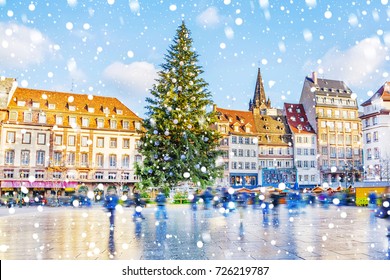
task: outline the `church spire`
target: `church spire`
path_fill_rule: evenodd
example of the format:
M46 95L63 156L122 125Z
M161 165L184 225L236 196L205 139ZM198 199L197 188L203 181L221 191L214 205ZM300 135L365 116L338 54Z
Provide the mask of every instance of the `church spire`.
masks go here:
M255 89L254 96L252 100L252 104L250 104L250 108L251 112L254 108L267 107L265 108L269 108L271 107L271 103L269 99L267 101L266 97L262 79L260 68L258 68L258 72Z

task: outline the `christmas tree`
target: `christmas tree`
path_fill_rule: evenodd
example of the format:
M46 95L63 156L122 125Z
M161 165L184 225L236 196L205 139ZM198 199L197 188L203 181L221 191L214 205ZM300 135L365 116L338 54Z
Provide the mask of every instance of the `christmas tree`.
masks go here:
M172 188L186 182L203 188L212 184L222 173L222 167L216 165L217 158L221 153L217 149L221 135L212 127L216 121L216 113L210 109L213 104L210 93L207 89L208 84L200 77L203 72L202 68L197 65L198 56L193 49L191 35L184 22L178 27L176 35L165 57L165 62L161 66L162 70L158 72L158 77L150 92L152 96L146 99L148 105L146 106L147 112L143 124L144 129L142 133L140 151L144 158L143 162L136 165L136 173L141 181L136 185L142 189L147 187Z

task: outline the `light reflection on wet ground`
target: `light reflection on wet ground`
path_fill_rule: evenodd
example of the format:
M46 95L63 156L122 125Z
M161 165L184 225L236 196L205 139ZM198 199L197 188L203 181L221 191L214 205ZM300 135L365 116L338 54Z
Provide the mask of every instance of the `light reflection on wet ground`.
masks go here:
M317 207L307 207L299 213L290 214L283 204L277 216L270 214L264 219L260 210L252 208L240 209L224 218L218 210L199 210L194 212L187 206L168 206L169 220L155 220L153 205L143 210L146 220L134 222L132 218L133 208L125 208L121 211L117 211L115 229L110 231L107 214L99 205L91 208L43 208L42 212L35 208L15 208L15 214L9 214L7 207L0 208L0 259L5 260L66 259L70 260L119 259L123 260L132 259L234 259L243 260L247 259L288 260L300 259L317 260L372 260L380 260L389 259L389 242L386 229L390 221L375 218L367 208L331 206L328 210Z

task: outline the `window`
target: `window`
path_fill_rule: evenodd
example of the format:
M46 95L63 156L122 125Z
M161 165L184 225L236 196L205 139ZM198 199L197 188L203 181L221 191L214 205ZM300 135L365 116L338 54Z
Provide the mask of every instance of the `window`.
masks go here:
M329 109L327 111L327 117L330 118L332 117L332 111L333 110Z
M80 165L86 167L88 166L88 153L81 153L80 160Z
M88 178L88 173L86 172L80 172L79 174L79 178L82 180L87 180Z
M371 149L367 149L367 160L371 160L372 158L372 150Z
M67 157L67 164L73 166L75 165L75 152L68 152Z
M378 123L378 118L379 117L375 116L373 118L373 125L377 125Z
M380 157L380 152L378 148L374 148L374 157L375 159L379 159Z
M95 172L95 179L101 180L102 178L103 180L104 175L103 177L103 172Z
M330 147L330 157L332 158L336 158L336 147Z
M121 179L126 181L130 180L130 174L127 172L121 174Z
M38 133L37 136L37 144L40 145L45 145L46 143L46 134L42 133Z
M243 137L240 137L238 138L239 144L243 144Z
M130 156L128 155L123 155L122 158L122 168L129 168L130 164Z
M232 144L237 144L237 137L236 136L232 136Z
M31 133L29 132L25 132L27 133L22 133L22 144L31 144Z
M117 138L110 138L110 148L117 148Z
M130 148L130 139L125 138L124 140L123 138L123 148L128 149Z
M55 144L56 145L62 145L62 135L55 135L55 142L54 140Z
M62 125L63 123L63 116L56 116L56 125Z
M245 162L245 169L250 169L250 162Z
M30 174L29 170L20 170L19 177L20 178L22 179L29 178L29 172Z
M104 119L98 119L97 122L97 128L104 128Z
M117 165L117 156L114 154L110 154L109 157L109 167L116 167Z
M62 152L54 152L54 157L53 155L54 159L53 157L54 161L54 165L57 166L61 165L62 163Z
M24 112L24 122L32 122L32 112Z
M40 112L42 113L39 113L38 120L39 123L41 124L45 124L46 122L46 114L44 112Z
M129 121L123 121L122 123L123 129L129 129Z
M349 118L348 117L348 112L344 110L342 112L342 117L345 119Z
M35 173L35 178L38 179L43 179L45 176L45 171L43 170L36 170Z
M30 163L30 151L28 150L22 150L21 153L21 165L29 165Z
M54 172L53 173L53 179L61 179L62 177L62 172L56 172L58 171Z
M82 118L82 127L89 127L89 119L87 118Z
M141 123L139 122L135 122L135 128L136 130L140 130L141 128Z
M71 127L75 127L77 124L76 117L72 116L69 116L69 124Z
M98 137L97 140L96 147L99 148L104 148L104 138L102 137Z
M322 155L328 155L328 148L326 147L322 147L321 150Z
M252 170L256 170L257 169L256 162L252 162L251 164L251 168Z
M36 157L36 165L38 165L43 166L45 162L45 151L39 150L38 152L37 150Z
M238 162L238 169L243 169L244 165L243 166L243 162Z
M344 158L345 156L344 152L344 148L342 147L338 147L338 157L340 158Z
M96 166L99 167L104 167L104 158L103 154L97 154L96 157Z
M239 157L243 157L244 155L243 149L239 149L238 151L238 155Z
M7 133L7 137L6 142L9 143L15 143L15 132L13 131L8 131Z
M237 155L237 149L232 149L232 153L235 158Z
M69 106L69 111L75 111L76 110L76 106Z
M371 143L371 133L366 133L366 143Z
M141 162L142 160L142 156L140 155L136 155L135 158L135 162Z
M9 120L13 121L17 121L18 115L18 113L16 112L10 112L9 119Z
M237 169L237 162L232 162L232 169Z
M315 150L316 149L312 148L310 150L310 155L314 155L312 156L316 155Z
M310 167L312 168L316 168L316 164L315 161L310 161Z
M56 108L55 104L48 104L48 109L54 110Z
M373 134L373 140L374 142L378 142L379 138L378 137L378 131L375 131Z
M250 150L248 149L245 150L245 155L246 157L250 157Z
M111 180L115 180L117 176L118 175L114 172L109 172L108 175L108 179Z
M82 136L81 139L81 146L83 147L87 147L88 145L88 136Z
M110 120L110 128L112 129L116 129L117 127L117 121L115 120Z
M15 151L13 150L9 150L5 151L5 164L8 165L14 165L15 157Z
M88 112L90 113L94 113L95 111L95 109L91 107L88 107Z
M301 148L297 148L297 155L302 155L302 149Z
M4 178L14 178L14 170L4 170Z
M274 154L274 149L275 148L271 147L269 149L269 154L272 155Z
M305 156L309 155L309 149L305 148L304 150L304 154Z
M318 112L319 117L323 117L324 115L324 110L323 109L319 109Z
M69 135L68 138L68 146L75 146L76 138L76 136L74 135Z

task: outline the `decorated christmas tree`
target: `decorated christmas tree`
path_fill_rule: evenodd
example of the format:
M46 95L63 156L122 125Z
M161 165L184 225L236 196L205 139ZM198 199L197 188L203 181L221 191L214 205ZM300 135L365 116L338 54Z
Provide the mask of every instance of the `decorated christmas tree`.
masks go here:
M205 187L212 184L222 173L222 166L217 166L216 161L220 153L216 148L219 144L220 134L212 127L216 120L216 115L211 107L213 103L210 92L206 89L208 85L201 76L203 69L197 65L198 56L193 49L191 35L184 22L177 28L177 33L161 67L156 81L151 90L152 97L147 98L147 112L144 120L140 151L143 156L143 162L136 165L136 174L140 177L139 188L155 187L162 188L173 188L186 182L197 187Z

